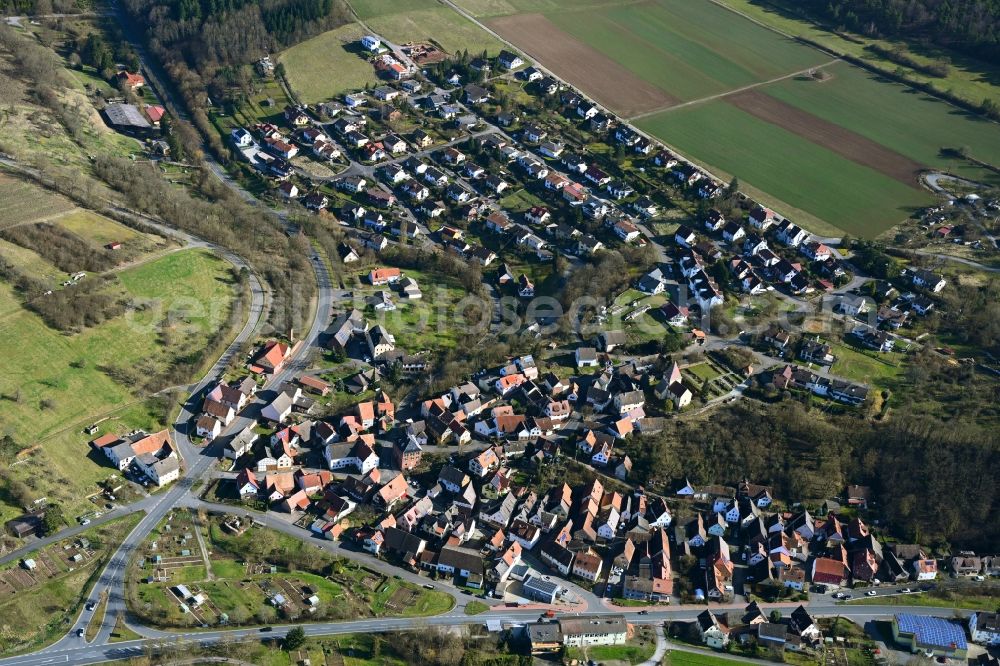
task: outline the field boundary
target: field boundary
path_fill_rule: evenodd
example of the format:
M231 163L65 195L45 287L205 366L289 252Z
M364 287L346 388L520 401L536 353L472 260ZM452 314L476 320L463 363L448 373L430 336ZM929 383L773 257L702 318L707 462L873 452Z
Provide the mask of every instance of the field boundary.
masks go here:
M641 113L623 119L629 122L635 121L658 114L710 102L730 96L750 91L756 88L769 85L807 74L815 70L830 66L844 61L838 57L822 64L787 74L764 81L758 82L720 93Z
M885 69L849 53L841 52L802 36L790 35L776 27L763 22L719 0L707 0L710 2L748 20L761 27L813 49L830 55L858 68L922 92L939 101L962 111L974 114L982 120L1000 125L1000 121L995 120L985 115L982 110L972 101L956 96L946 94L922 82L912 80L906 76L900 76L889 69ZM832 32L828 28L819 23L796 17L794 20L813 25L818 29ZM779 9L780 5L772 5Z
M903 184L915 189L919 187L919 176L927 167L883 145L870 140L848 129L790 105L765 93L751 90L733 95L725 102L754 117L801 137L818 146L862 166L870 168Z
M640 77L623 65L558 26L541 13L522 13L490 20L490 28L509 34L516 33L521 36L520 44L516 48L544 65L551 72L561 71L560 79L572 81L567 71L576 72L572 85L592 97L603 106L610 109L623 118L650 111L680 104L681 100Z

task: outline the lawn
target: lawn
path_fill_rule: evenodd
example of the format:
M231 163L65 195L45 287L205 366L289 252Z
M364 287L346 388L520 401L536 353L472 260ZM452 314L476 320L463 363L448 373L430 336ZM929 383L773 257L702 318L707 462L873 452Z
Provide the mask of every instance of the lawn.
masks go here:
M700 363L684 368L684 372L690 373L699 379L702 383L710 381L722 375L708 362L703 363Z
M473 600L467 603L464 611L466 615L477 615L489 611L489 606L482 602Z
M650 658L655 650L655 640L647 640L639 644L593 646L585 649L579 648L567 648L567 658L580 660L585 664L584 658L600 663L610 661L631 664L639 664Z
M939 592L916 594L881 596L874 598L864 598L852 601L848 604L909 606L951 608L970 610L976 610L995 611L1000 605L1000 595L995 595L967 593L953 593L943 589Z
M868 167L858 164L789 131L752 116L724 101L717 101L662 113L639 120L638 126L714 170L725 180L734 175L744 184L767 194L762 200L816 233L838 235L840 229L856 236L874 237L908 217L914 208L932 202L930 194L905 185Z
M560 28L596 49L673 97L685 101L704 97L809 68L831 60L825 54L783 37L707 0L658 0L578 11L556 11L545 15Z
M140 640L142 637L127 626L125 622L124 614L120 614L116 617L116 621L109 638L109 642L112 643L136 640Z
M91 462L80 463L89 454L85 443L92 438L79 432L83 427L108 416L113 419L102 425L102 432L137 427L162 427L162 415L120 377L119 369L151 375L182 358L190 358L191 350L226 322L233 296L232 276L229 265L203 250L184 250L118 273L119 289L141 307L77 334L67 336L46 326L39 317L21 307L17 297L6 283L0 283L1 336L17 351L0 380L0 394L3 398L0 426L25 448L41 444L22 458L32 461L11 468L42 496L52 490L63 501L77 502L94 489L93 483L112 472L91 454ZM77 505L67 508L67 515L80 509ZM3 504L0 513L6 514L12 508Z
M88 642L93 640L97 635L102 627L109 599L106 591L101 597L99 602L92 615L86 629L85 636Z
M903 370L902 364L904 355L900 353L891 353L881 354L876 358L846 345L838 344L831 344L832 352L836 358L831 370L832 374L858 381L882 386L887 382L899 377Z
M522 213L536 206L544 207L546 203L524 188L520 188L503 197L498 203L504 210L508 210L514 213Z
M350 23L300 43L281 53L278 60L285 65L287 79L294 93L305 103L313 103L328 100L346 92L363 88L368 84L376 84L378 80L374 68L360 48L358 41L366 32L358 23Z
M455 347L466 338L459 322L459 313L456 308L460 301L468 295L461 287L457 280L446 275L405 269L402 274L416 280L424 295L420 300L410 301L400 297L399 292L388 286L376 288L361 282L355 292L358 298L364 299L379 291L388 290L396 306L395 310L376 313L361 300L355 306L364 311L372 323L382 323L395 337L398 346L412 353L424 350L437 350ZM470 315L471 324L475 325L476 319Z
M704 654L691 652L673 650L667 652L663 662L664 666L737 666L742 662L737 659L731 659L722 657L706 652Z

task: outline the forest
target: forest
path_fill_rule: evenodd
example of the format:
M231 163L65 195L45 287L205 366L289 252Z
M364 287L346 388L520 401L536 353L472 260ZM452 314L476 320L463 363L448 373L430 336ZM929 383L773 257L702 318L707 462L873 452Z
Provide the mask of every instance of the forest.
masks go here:
M229 154L208 119L207 112L211 100L222 104L240 100L249 91L251 66L258 58L350 21L350 10L342 0L262 0L258 2L235 0L126 0L124 5L135 26L142 28L145 40L184 99L195 125L206 138L217 157L225 161Z
M834 2L827 0L801 0L796 7L836 26L874 37L891 37L916 42L925 42L989 61L996 61L1000 56L1000 0L841 0Z
M711 420L688 422L673 419L663 432L629 441L625 447L639 475L651 478L651 487L668 488L672 480L687 478L694 484L734 484L743 478L772 486L774 495L818 509L824 499L839 496L848 484L868 485L873 489L876 511L894 538L932 543L950 542L965 547L992 552L1000 548L1000 527L989 517L995 515L1000 499L995 481L1000 475L1000 443L995 430L962 420L943 421L904 406L883 422L868 422L851 415L824 415L819 409L787 397L773 404L742 401L715 411Z

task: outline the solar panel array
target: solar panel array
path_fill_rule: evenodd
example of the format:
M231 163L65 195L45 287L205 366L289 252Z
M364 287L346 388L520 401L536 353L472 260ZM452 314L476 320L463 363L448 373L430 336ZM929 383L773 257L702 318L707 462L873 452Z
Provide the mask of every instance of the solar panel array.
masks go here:
M917 643L922 646L933 646L946 648L967 649L967 644L964 629L960 626L942 618L907 614L897 614L896 619L900 632L913 635Z

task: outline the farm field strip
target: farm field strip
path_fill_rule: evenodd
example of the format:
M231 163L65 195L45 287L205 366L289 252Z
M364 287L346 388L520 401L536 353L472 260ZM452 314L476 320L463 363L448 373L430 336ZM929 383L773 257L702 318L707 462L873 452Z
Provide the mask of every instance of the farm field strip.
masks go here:
M1000 164L1000 128L927 96L837 60L719 3L708 0L652 0L615 6L600 2L581 6L561 0L532 4L529 14L518 0L466 0L463 7L488 18L487 24L557 74L642 129L721 177L736 176L747 183L750 194L765 193L764 201L817 232L836 236L835 229L868 237L878 235L933 200L920 186L920 173L931 168L952 171L976 181L1000 182L997 174L942 156L941 148L967 146L978 160ZM827 78L809 75L819 67Z
M857 134L894 150L925 166L946 169L976 180L991 179L991 173L977 167L957 165L941 156L940 148L968 146L975 157L994 164L1000 163L1000 125L988 121L948 105L941 101L897 83L886 81L857 67L841 63L828 69L833 77L819 84L811 81L787 80L762 89L770 96L823 120L835 123Z
M922 165L834 123L821 119L759 91L746 91L727 98L726 102L757 118L789 131L858 164L869 167L910 187L915 187Z
M563 33L542 14L523 14L490 21L490 27L562 78L573 83L605 106L623 115L630 116L676 104L681 101L644 80L611 58L584 42Z
M913 207L930 204L930 195L841 156L785 129L756 118L721 99L707 104L648 117L637 123L638 127L715 170L723 172L716 175L737 176L755 188L854 235L873 237L907 217Z
M550 19L565 31L595 46L668 93L686 100L720 92L816 65L829 59L827 55L748 22L734 13L712 4L677 0L659 0L639 5L595 10L591 12L554 12Z

